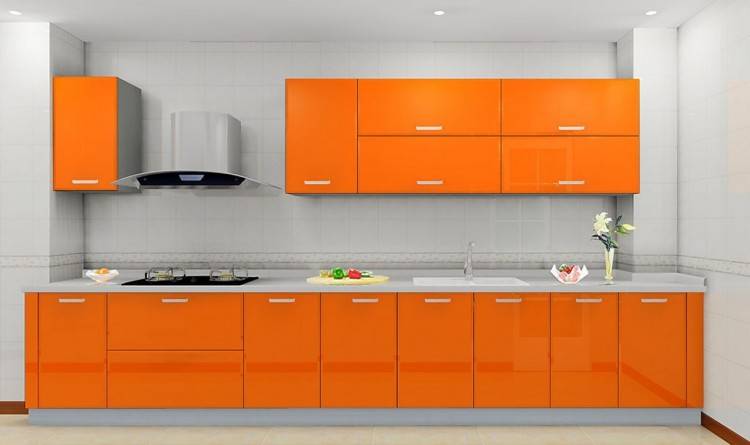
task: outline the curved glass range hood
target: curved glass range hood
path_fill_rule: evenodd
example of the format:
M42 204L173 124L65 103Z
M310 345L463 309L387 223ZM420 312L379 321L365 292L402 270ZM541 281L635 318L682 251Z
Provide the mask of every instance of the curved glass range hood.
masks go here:
M195 111L183 111L171 113L172 136L171 159L172 168L163 170L144 172L118 179L117 185L140 188L227 188L260 186L278 187L241 174L241 124L237 119L226 113Z

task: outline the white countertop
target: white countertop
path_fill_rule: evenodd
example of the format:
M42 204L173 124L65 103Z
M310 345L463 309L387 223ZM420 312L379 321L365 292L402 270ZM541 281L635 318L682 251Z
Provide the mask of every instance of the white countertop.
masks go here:
M244 285L190 286L121 286L123 282L143 278L143 271L127 270L108 284L98 284L87 278L82 278L24 287L23 292L46 292L67 293L90 292L110 293L131 292L173 292L182 293L205 292L250 292L254 293L319 292L353 292L362 293L395 292L449 293L466 292L622 292L705 292L705 278L677 273L633 273L616 270L614 284L608 285L604 284L601 270L591 270L590 275L579 284L567 285L559 283L547 270L475 270L474 275L478 277L496 276L517 277L529 284L525 286L415 286L412 281L413 277L463 276L460 270L378 270L373 272L392 277L387 283L371 285L315 285L306 283L306 278L317 275L317 270L286 270L264 269L249 271L251 276L259 276L259 279ZM188 274L208 274L205 270L189 270Z

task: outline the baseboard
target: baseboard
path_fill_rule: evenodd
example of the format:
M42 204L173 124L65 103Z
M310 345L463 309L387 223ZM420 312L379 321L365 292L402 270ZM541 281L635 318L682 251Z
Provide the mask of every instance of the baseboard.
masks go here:
M731 445L746 445L750 444L750 441L749 441L726 426L704 413L701 413L701 425L708 430L730 444Z
M28 414L28 410L27 410L23 401L0 401L0 415L9 414Z

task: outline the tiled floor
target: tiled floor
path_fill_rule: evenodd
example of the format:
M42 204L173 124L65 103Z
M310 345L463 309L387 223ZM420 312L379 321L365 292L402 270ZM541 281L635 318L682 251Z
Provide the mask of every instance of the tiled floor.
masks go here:
M26 422L26 416L9 416L0 416L0 445L190 445L194 444L239 445L357 445L361 444L386 445L496 445L504 444L523 445L569 444L574 445L653 445L699 445L726 444L722 440L700 427L443 427L342 427L286 428L216 427L51 427L29 426Z

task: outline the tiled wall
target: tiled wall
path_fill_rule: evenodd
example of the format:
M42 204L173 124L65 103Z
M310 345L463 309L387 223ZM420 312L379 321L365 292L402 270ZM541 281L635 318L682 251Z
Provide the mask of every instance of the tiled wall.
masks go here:
M679 264L682 271L707 274L709 287L705 302L705 379L706 413L750 439L750 344L747 340L750 336L750 238L747 234L750 217L750 27L750 3L746 0L720 0L679 28L679 102L680 106L678 179L679 185Z
M270 191L162 191L123 195L91 194L85 196L85 248L87 265L141 266L170 262L198 265L238 262L263 267L299 265L312 267L337 261L383 265L458 266L467 240L477 241L478 261L487 265L522 266L544 266L555 260L601 262L601 246L589 240L591 217L600 210L615 212L614 197L298 197ZM158 169L167 162L170 143L169 113L177 110L202 109L229 112L243 121L243 173L284 186L284 78L294 77L616 77L616 45L609 43L298 43L246 43L96 42L86 45L86 73L92 75L117 75L143 89L144 99L144 148L147 169Z

